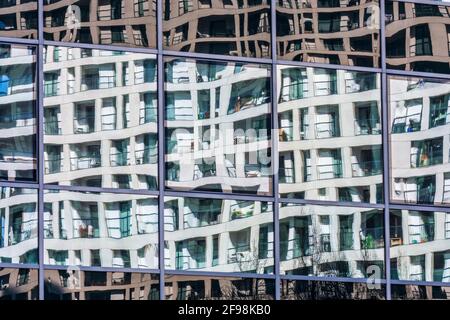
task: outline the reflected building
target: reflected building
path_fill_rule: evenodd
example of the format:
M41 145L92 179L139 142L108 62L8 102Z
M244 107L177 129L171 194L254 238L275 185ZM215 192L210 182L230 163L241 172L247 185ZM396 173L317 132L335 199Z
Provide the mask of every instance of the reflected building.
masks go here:
M378 203L382 203L382 175L383 171L381 138L380 75L375 73L357 72L316 68L304 68L281 66L277 68L278 81L279 154L279 189L281 197L321 200Z
M449 102L450 86L447 82L427 79L399 77L389 77L389 83L390 93L389 102L391 157L391 200L399 203L444 205L450 203L450 184L449 143Z
M87 271L45 270L45 294L46 300L159 300L159 276L155 274L143 273L119 272L105 272Z
M331 64L372 67L380 67L380 24L379 20L380 16L379 4L378 0L277 0L277 54L280 59Z
M12 37L32 39L37 38L38 18L38 14L37 10L38 4L38 0L5 0L0 2L0 37Z
M264 58L270 57L270 0L239 0L235 1L225 0L163 0L163 44L165 49L171 50L202 53Z
M22 263L33 264L38 263L38 224L37 201L37 191L32 189L0 187L0 263Z
M17 45L2 44L0 47L0 179L12 181L36 181L36 74L35 69L36 59L35 50L33 47Z
M166 300L274 300L274 291L275 281L271 279L243 278L237 277L212 277L197 275L167 275L165 279L165 290L164 295Z
M332 277L365 278L374 277L378 279L384 278L384 242L383 211L375 209L351 207L340 207L286 204L282 204L280 210L280 266L282 274L309 276Z
M154 269L158 268L158 202L156 198L142 195L95 193L87 193L64 191L53 192L50 190L45 193L44 214L44 263L51 265L75 265L101 267L134 268L141 268Z
M46 40L69 42L137 47L156 47L156 0L81 0L77 1L59 0L44 0L44 35Z
M153 55L145 54L74 48L47 46L45 52L44 77L44 151L45 183L53 184L127 189L157 189L157 128L156 61Z
M20 269L4 268L0 268L0 300L38 300L38 269Z
M272 191L271 140L271 100L269 80L270 70L269 66L237 63L218 63L199 60L183 59L167 59L165 64L166 72L165 92L166 178L166 187L175 190L196 190L270 195Z
M194 270L228 272L273 273L274 258L273 253L274 238L273 231L273 209L271 203L263 202L194 198L178 198L166 197L164 214L165 244L165 269L180 270Z
M450 7L439 5L432 5L392 1L386 1L385 17L386 29L386 62L388 68L411 71L450 73L450 11Z

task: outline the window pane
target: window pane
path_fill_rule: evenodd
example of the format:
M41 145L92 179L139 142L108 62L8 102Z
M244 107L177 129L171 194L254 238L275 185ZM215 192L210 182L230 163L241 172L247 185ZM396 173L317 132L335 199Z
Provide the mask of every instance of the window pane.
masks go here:
M243 278L235 277L214 277L191 275L193 276L170 275L165 276L165 299L168 300L274 300L275 292L275 281L271 279Z
M18 0L3 0L0 4L0 37L12 37L32 39L36 39L37 37L38 20L37 5L38 1L26 0L16 1Z
M44 77L44 123L45 145L44 152L45 182L54 184L129 189L157 189L157 127L156 60L154 55L137 53L75 48L47 46L45 52Z
M122 272L102 272L71 270L45 270L45 299L48 300L159 300L159 276L155 274Z
M5 44L0 44L0 180L21 181L36 181L36 104L35 65L36 61L35 50L33 47Z
M362 278L380 279L384 277L384 236L383 211L368 208L319 206L311 205L287 204L282 203L280 209L280 257L282 274L309 276Z
M167 269L175 270L202 270L227 272L273 273L273 250L274 240L272 203L248 201L195 198L184 198L166 197L164 214L165 244L165 265Z
M450 84L446 82L427 79L398 77L389 77L389 101L391 164L391 200L395 202L417 204L450 204L450 168L448 162L449 143L448 145L450 116L448 110L449 106Z
M390 252L391 262L391 279L396 280L428 281L441 282L450 282L450 213L442 212L433 212L405 210L391 210L390 215L390 228L391 248Z
M38 224L37 201L37 191L32 189L0 187L0 263L13 263L38 264Z
M165 49L180 51L250 57L266 58L270 57L270 1L266 0L234 1L227 0L216 2L209 0L164 0L163 5L163 44Z
M357 1L322 0L311 1L278 0L277 5L277 55L281 59L309 62L324 63L370 67L380 67L380 57L379 22L380 14L379 1L371 1L367 0Z
M219 63L186 59L167 59L165 65L166 70L165 89L166 147L166 187L178 190L197 190L256 194L265 195L270 194L273 170L271 166L271 123L270 70L269 66L234 63Z
M45 264L58 265L76 265L100 267L139 268L149 268L153 269L158 267L158 198L141 195L96 193L86 193L65 191L47 190L44 197L44 226Z
M282 280L282 290L281 299L284 300L366 300L370 299L383 300L385 299L385 285L379 285L379 287L375 284L342 282L319 281L287 280Z
M392 285L392 300L429 300L433 299L438 300L450 300L450 286L429 286L410 284L400 284L396 285Z
M279 170L280 196L285 197L318 200L343 201L371 203L383 203L382 180L383 167L382 159L380 75L375 73L313 68L305 68L278 66L278 77L279 147Z
M450 63L449 45L450 41L450 7L415 3L408 3L393 1L386 1L385 17L386 25L386 62L388 68L411 71L450 73L449 63Z
M4 268L0 268L0 300L38 300L39 293L38 288L38 269L22 269Z
M44 35L46 40L82 43L125 46L128 47L156 47L156 0L99 0L94 2L81 0L77 1L71 1L69 6L68 1L58 0L53 0L44 2Z

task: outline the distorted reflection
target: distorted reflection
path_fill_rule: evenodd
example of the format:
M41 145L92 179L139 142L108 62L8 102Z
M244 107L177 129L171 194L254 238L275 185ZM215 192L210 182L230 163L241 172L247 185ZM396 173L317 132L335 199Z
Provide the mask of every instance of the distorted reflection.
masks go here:
M46 40L95 44L124 46L133 47L156 47L156 0L98 0L94 1L84 0L73 1L65 0L44 0L44 35Z
M5 44L0 44L0 180L23 181L31 181L36 180L36 87L35 83L36 79L35 65L36 61L35 49L32 47L17 45Z
M38 300L39 296L38 287L38 269L20 269L4 268L0 268L0 300Z
M45 182L66 185L131 189L157 189L157 128L156 61L154 55L113 51L47 46L45 53L44 76L44 152Z
M0 187L0 263L20 263L33 264L38 263L38 225L37 202L37 191L33 189L14 188L6 187Z
M277 86L278 90L279 146L279 188L281 197L321 200L378 203L383 201L382 183L383 163L382 165L381 108L380 74L375 73L313 68L279 66L277 70L279 80Z
M285 274L309 276L365 278L384 278L384 240L383 211L375 209L351 207L340 207L286 204L282 204L280 211L280 250L281 272Z
M2 0L0 3L0 37L12 37L32 39L37 38L38 18L38 14L37 9L38 5L38 1L28 0Z
M450 83L443 81L417 78L395 77L389 77L389 102L391 161L391 199L396 202L418 204L450 204L450 169L448 153L450 147L448 143L450 123L449 103L450 91Z
M117 272L103 272L72 270L45 270L45 299L48 300L159 300L159 276L155 274L143 273Z
M380 21L379 0L347 0L343 1L335 0L277 0L277 52L280 59L311 62L371 67L380 67L380 41L379 37Z
M158 202L156 198L141 195L96 193L87 193L64 191L47 191L45 195L44 214L44 242L45 250L44 263L54 265L76 265L127 268L158 268Z
M396 284L392 286L392 300L430 300L432 299L436 300L450 300L450 286L428 286L412 284Z
M273 237L273 209L271 203L263 202L228 200L196 198L174 198L166 197L165 202L164 220L165 238L165 265L167 269L188 270L202 270L226 272L240 272L273 273Z
M449 47L450 41L448 41L450 33L450 7L442 5L433 5L392 1L386 1L385 13L386 33L386 62L388 68L401 70L444 73L450 73L450 60Z
M215 54L250 57L266 58L270 57L270 0L239 0L235 1L225 0L163 0L163 44L165 48L171 50Z
M234 63L198 61L187 59L167 59L165 64L166 72L165 92L166 158L166 187L179 190L196 190L243 193L271 194L271 184L273 172L271 165L271 121L270 70L269 66Z

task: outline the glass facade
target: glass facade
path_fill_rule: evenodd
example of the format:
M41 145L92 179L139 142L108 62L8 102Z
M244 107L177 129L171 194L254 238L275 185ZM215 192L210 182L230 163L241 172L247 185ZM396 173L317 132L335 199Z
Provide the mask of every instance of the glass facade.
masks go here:
M450 298L450 39L450 4L441 1L335 0L146 0L46 1L0 0L0 299L29 300L207 300L444 299Z

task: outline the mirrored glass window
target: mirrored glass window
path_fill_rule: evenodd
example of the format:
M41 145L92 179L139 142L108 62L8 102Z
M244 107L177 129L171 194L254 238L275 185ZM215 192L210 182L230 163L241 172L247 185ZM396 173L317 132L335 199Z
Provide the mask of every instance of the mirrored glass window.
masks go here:
M392 296L392 300L450 300L450 286L428 286L412 284L396 284L391 286Z
M272 203L264 202L229 200L197 198L179 198L165 197L164 223L165 235L165 265L167 269L186 270L201 270L229 272L273 273L273 250L274 240Z
M159 276L155 274L143 273L119 272L99 272L95 271L65 270L45 270L45 300L159 300Z
M156 0L98 0L94 1L84 0L73 1L63 0L44 0L44 35L46 40L81 43L111 45L134 47L156 47Z
M2 0L0 3L0 37L15 37L20 38L35 39L37 38L38 18L37 5L38 7L38 1L28 0Z
M157 198L141 195L96 193L87 193L64 191L53 191L47 190L44 197L44 244L45 248L44 263L52 265L77 265L99 267L138 268L158 269L158 202Z
M281 273L293 275L333 277L366 278L379 279L384 277L384 218L382 210L352 207L340 207L288 204L282 203L280 209L280 249Z
M380 41L379 37L380 19L379 1L365 0L351 0L347 1L331 0L277 0L277 54L280 59L299 61L371 67L380 67Z
M391 200L395 202L414 204L449 204L450 200L449 127L450 119L449 106L450 86L448 82L428 79L400 77L389 77L389 116L390 126L389 130L391 166Z
M241 193L249 193L263 195L271 194L271 187L273 171L271 163L271 116L270 67L262 65L200 61L181 59L167 59L165 64L166 74L165 85L166 187L175 190L196 190Z
M157 125L156 62L155 55L135 53L76 48L47 46L45 52L44 77L44 151L45 183L80 186L129 189L157 189Z
M411 71L450 73L450 56L449 52L450 34L450 7L415 3L409 3L394 1L386 1L385 15L386 29L386 62L388 68Z
M321 200L375 203L383 203L382 179L383 167L382 161L381 108L380 74L375 73L315 68L278 66L278 93L279 142L278 146L279 158L279 189L281 197Z
M390 216L390 230L391 246L390 250L391 264L391 279L396 280L426 281L443 282L450 282L450 213L446 212L435 212L404 210L395 210L391 209Z
M372 287L365 283L336 282L328 281L314 281L292 280L282 280L282 290L281 299L284 300L370 300L385 300L385 285L379 285L379 287Z
M39 296L38 287L38 269L22 269L4 268L0 268L0 300L38 300Z
M17 45L2 43L0 46L0 180L19 181L36 181L36 159L37 155L36 146L36 73L35 68L36 60L35 47Z
M20 188L0 187L0 263L13 263L38 264L38 225L37 202L37 190Z
M240 0L236 1L224 0L215 1L207 0L163 0L163 44L165 49L171 50L226 55L265 58L270 58L270 0Z
M274 300L275 281L272 279L262 279L234 277L213 277L193 275L192 276L172 275L166 275L165 280L165 299L168 300Z

